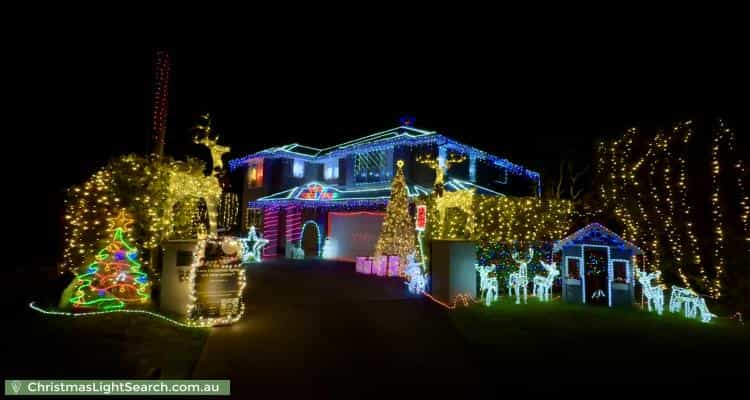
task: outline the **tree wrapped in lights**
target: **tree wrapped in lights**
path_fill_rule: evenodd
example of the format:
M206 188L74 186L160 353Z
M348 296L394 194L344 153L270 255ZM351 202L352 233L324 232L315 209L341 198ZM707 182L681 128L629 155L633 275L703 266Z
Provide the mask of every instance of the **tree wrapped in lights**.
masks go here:
M95 261L80 270L74 281L73 297L68 300L75 310L81 310L92 309L106 311L123 308L127 305L146 303L149 299L149 281L147 275L140 270L141 264L137 261L138 257L137 249L129 244L124 236L133 220L128 218L125 211L121 210L117 218L113 219L113 236L111 241L95 255Z
M156 248L164 239L194 237L197 230L191 228L199 211L199 204L204 204L210 232L216 232L216 206L222 191L216 178L203 176L204 164L199 160L175 161L165 157L157 159L131 155L126 155L114 159L95 173L85 182L68 190L65 201L63 261L61 265L61 273L66 270L75 273L78 268L97 253L99 244L109 236L106 221L114 217L122 207L126 207L134 219L131 237L137 247L148 250ZM149 268L149 260L143 260L144 267Z
M687 288L693 288L716 299L724 296L723 288L731 284L735 303L743 303L741 283L747 281L748 275L737 268L730 273L725 267L747 254L748 246L746 222L748 213L747 197L744 192L744 169L735 149L734 131L719 119L709 138L696 135L696 124L691 121L676 123L670 130L647 134L633 128L617 139L598 144L597 177L600 198L604 206L624 227L623 237L642 246L650 263L665 273L665 279L678 282ZM711 218L705 218L699 210L709 210ZM744 235L746 240L736 240ZM704 188L710 188L708 195Z
M404 162L400 159L397 163L397 170L391 185L391 197L386 209L386 213L381 230L380 236L377 243L374 256L393 255L399 256L400 265L402 270L406 263L408 255L416 251L414 222L409 212L409 204L405 178L403 171Z

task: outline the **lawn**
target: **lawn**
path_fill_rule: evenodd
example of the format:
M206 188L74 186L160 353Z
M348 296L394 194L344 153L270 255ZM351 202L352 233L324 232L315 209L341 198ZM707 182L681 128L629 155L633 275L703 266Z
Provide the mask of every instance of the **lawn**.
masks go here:
M180 378L189 378L199 357L209 329L182 328L146 315L118 313L75 318L43 315L28 309L16 315L15 322L8 321L15 329L6 332L11 335L11 340L6 340L4 346L8 347L3 353L4 377L60 378Z
M725 319L714 320L710 325L686 319L679 315L666 313L660 316L635 309L611 309L593 306L565 304L559 301L544 304L529 298L529 304L516 305L506 298L490 307L479 305L455 309L450 316L457 329L466 340L488 377L509 377L559 383L630 382L648 383L693 380L704 378L750 375L747 364L750 354L750 327Z

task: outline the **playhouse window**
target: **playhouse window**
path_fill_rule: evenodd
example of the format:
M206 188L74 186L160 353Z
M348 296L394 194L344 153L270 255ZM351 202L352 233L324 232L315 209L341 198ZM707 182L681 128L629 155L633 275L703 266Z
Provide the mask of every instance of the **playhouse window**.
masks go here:
M392 176L391 170L392 166L388 161L390 155L386 150L380 151L373 151L356 155L354 169L355 179L355 183L366 183L389 182Z
M620 282L624 283L627 282L627 267L625 261L613 261L613 274L614 272L613 280L616 282Z
M568 259L567 263L567 279L580 279L580 269L579 260L577 259Z

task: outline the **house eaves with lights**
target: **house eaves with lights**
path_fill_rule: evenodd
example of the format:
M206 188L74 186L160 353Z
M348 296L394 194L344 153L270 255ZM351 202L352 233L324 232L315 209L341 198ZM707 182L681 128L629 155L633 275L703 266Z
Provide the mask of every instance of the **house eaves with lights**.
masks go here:
M404 160L404 173L410 198L431 194L435 177L433 169L417 162L418 155L430 155L444 161L453 154L465 156L465 161L451 166L445 177L445 191L472 189L479 194L499 196L538 196L541 189L539 174L505 159L452 139L437 132L413 128L407 120L402 125L330 147L321 149L295 143L267 149L229 161L229 167L237 182L242 176L242 227L245 231L254 225L270 242L265 251L267 255L289 254L289 246L301 246L308 255L322 255L324 245L330 241L339 242L339 249L345 244L349 250L343 253L361 252L373 246L380 228L376 218L382 220L382 214L390 198L390 186L398 160ZM352 239L344 236L352 234L352 229L358 230L356 247L351 243Z

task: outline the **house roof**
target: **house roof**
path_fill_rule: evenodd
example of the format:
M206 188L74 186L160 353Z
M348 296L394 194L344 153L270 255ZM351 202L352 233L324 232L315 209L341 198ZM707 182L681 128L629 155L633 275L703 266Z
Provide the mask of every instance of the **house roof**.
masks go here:
M618 235L602 225L598 223L593 223L554 243L553 252L557 252L568 246L589 245L601 245L611 247L616 247L633 250L635 254L642 254L642 250L637 246L623 239Z
M368 187L360 189L347 189L338 187L334 185L327 185L317 182L310 182L302 185L266 196L249 202L249 206L254 207L279 206L287 206L291 205L315 207L320 206L334 207L339 206L362 206L385 205L389 201L391 194L390 185L384 186ZM477 194L500 196L505 196L503 194L470 182L452 178L447 180L444 187L446 191L469 190L474 189ZM407 194L411 198L421 195L429 195L433 189L417 185L407 185Z
M295 143L266 149L229 161L230 170L234 170L243 166L249 161L255 158L298 158L314 162L323 162L328 159L341 157L351 154L366 151L384 150L399 145L405 145L412 146L430 144L444 145L450 149L466 154L470 154L505 168L514 175L524 175L534 180L539 181L539 174L505 159L478 149L458 142L434 131L427 131L403 125L333 146L320 149Z

